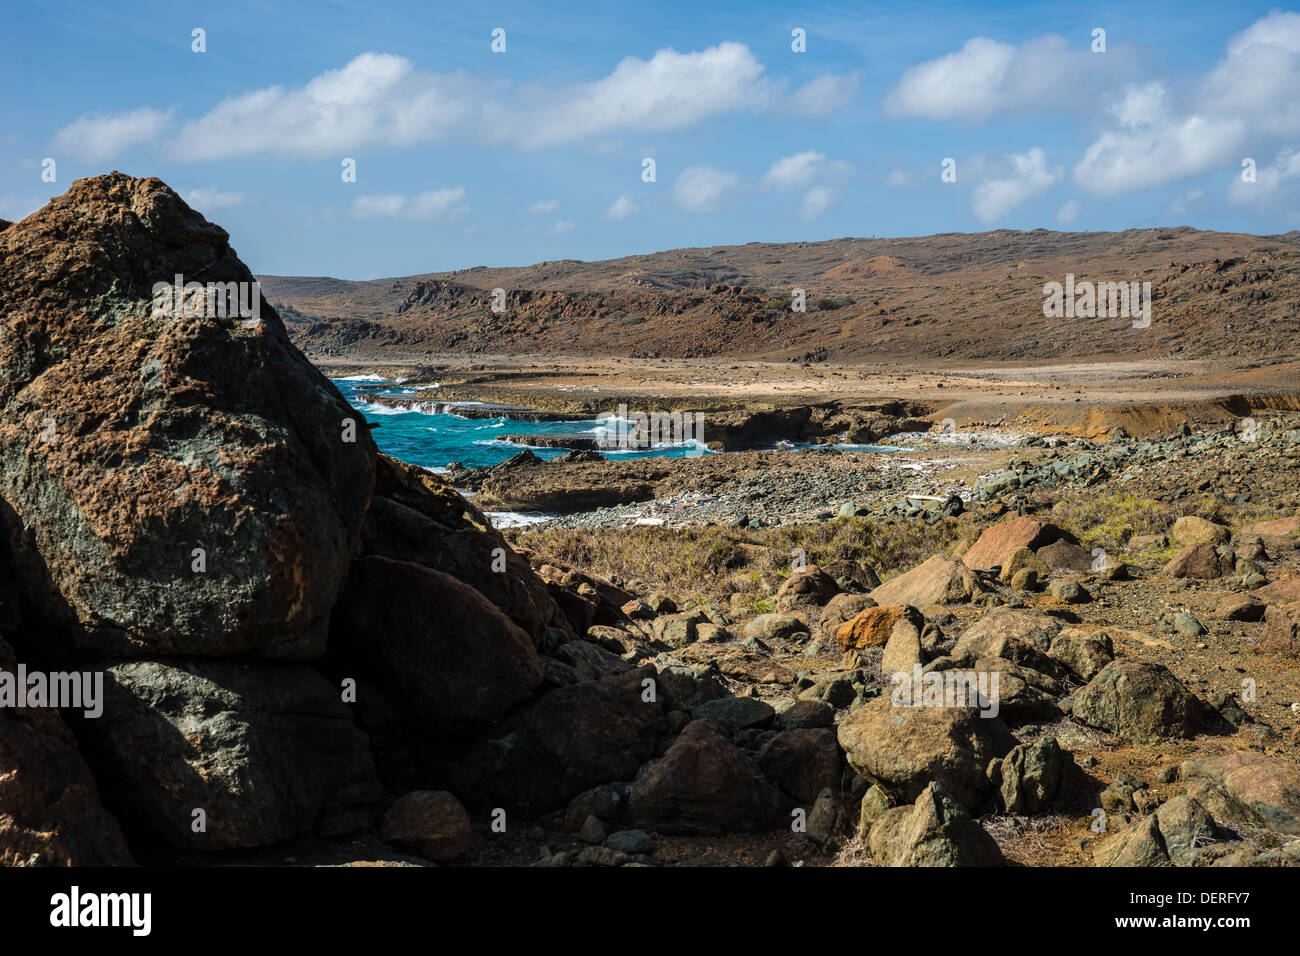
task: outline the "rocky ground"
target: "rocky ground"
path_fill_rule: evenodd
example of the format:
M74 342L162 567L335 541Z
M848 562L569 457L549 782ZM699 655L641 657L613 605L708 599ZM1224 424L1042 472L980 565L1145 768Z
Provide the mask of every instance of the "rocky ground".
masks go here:
M200 864L572 866L857 865L1283 866L1300 862L1300 417L1264 403L1214 421L1170 421L1168 405L1143 430L1046 434L1008 447L921 439L913 452L746 451L679 461L530 463L443 478L379 454L353 410L295 347L269 304L257 326L154 309L147 290L176 273L237 282L252 279L221 230L192 211L164 183L116 174L80 181L42 211L0 232L0 670L102 674L103 709L0 705L0 860L9 865ZM613 510L502 536L477 502ZM778 414L801 428L848 414L843 406ZM638 526L628 508L678 512L683 519Z

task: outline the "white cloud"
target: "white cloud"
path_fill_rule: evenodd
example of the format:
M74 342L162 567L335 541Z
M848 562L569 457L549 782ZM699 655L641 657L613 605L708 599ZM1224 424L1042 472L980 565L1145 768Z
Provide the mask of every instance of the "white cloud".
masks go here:
M838 193L828 186L820 185L813 187L807 191L801 200L798 213L800 219L807 221L815 219L832 207L838 200Z
M615 221L625 219L640 212L640 208L627 194L618 197L610 206L604 214L605 219Z
M1008 157L1013 167L1012 174L1006 178L987 181L976 187L972 197L972 208L975 214L982 222L991 223L1001 218L1027 200L1044 192L1064 177L1060 166L1049 170L1043 149L1034 148L1023 154L1013 154Z
M1159 186L1218 167L1238 156L1245 138L1245 125L1242 120L1194 115L1179 121L1167 121L1156 126L1118 132L1105 130L1088 149L1073 170L1074 181L1098 196L1110 196L1129 190Z
M552 199L540 200L536 202L529 208L529 212L534 215L547 215L555 212L559 208L560 204L559 200Z
M1227 199L1237 205L1268 204L1276 201L1280 194L1289 192L1300 180L1300 148L1281 151L1272 165L1257 166L1254 183L1242 181L1240 170L1235 174L1227 189Z
M897 115L978 121L1009 111L1075 108L1089 99L1088 93L1112 84L1129 69L1130 59L1122 50L1096 55L1086 48L1072 51L1063 37L1048 34L1017 46L982 36L969 39L961 49L908 68L885 98L885 111Z
M551 227L550 232L556 235L560 235L568 233L572 231L576 228L575 224L571 221L559 220Z
M1057 223L1064 225L1072 224L1077 218L1082 209L1082 203L1077 200L1069 200L1063 204L1058 210L1055 217Z
M463 201L467 192L465 188L460 186L432 191L426 191L410 197L403 194L379 194L359 196L350 204L350 212L353 217L367 219L383 218L430 222L455 222L466 214L470 208Z
M674 201L684 210L694 213L706 213L716 211L740 189L742 181L739 175L720 171L707 166L697 166L684 169L676 179L672 191Z
M620 130L656 131L686 128L725 113L772 109L823 115L846 102L852 83L844 78L818 77L791 96L784 96L784 83L766 78L764 65L744 43L726 42L698 51L659 50L648 60L627 56L602 80L556 88L536 84L516 86L462 72L439 74L419 70L405 57L375 52L363 53L341 68L321 74L300 88L273 86L227 99L202 117L183 126L174 151L182 158L207 159L261 152L325 155L365 145L407 146L419 142L457 139L529 149L590 140L599 151Z
M856 74L842 75L825 74L808 82L791 94L787 102L789 108L795 112L813 119L824 118L842 109L856 96L858 85L858 78Z
M905 170L901 168L894 168L885 179L885 186L891 188L896 188L908 185L911 178L909 173Z
M183 197L190 206L200 211L211 211L243 205L249 198L247 194L242 192L224 192L215 186L199 187L184 193Z
M806 151L776 160L760 182L761 187L781 190L805 188L815 183L841 183L851 174L852 166L843 160L828 161L824 153L813 151Z
M170 124L175 108L163 112L146 106L131 111L113 114L86 114L60 130L54 137L52 148L56 153L66 153L88 162L101 162L113 158L131 147L156 140Z
M1163 120L1166 115L1166 89L1160 82L1152 82L1141 86L1131 86L1126 89L1121 101L1111 106L1108 110L1123 127L1134 128L1150 126Z

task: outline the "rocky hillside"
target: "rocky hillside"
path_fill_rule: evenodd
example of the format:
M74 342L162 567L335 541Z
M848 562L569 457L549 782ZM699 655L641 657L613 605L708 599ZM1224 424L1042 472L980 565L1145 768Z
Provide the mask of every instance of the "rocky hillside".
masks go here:
M474 269L365 282L261 275L265 294L286 313L295 340L309 353L358 358L439 352L690 357L725 356L848 362L899 359L1015 361L1156 356L1235 358L1270 362L1299 354L1293 343L1300 328L1300 234L1257 236L1203 232L1184 227L1107 233L997 232L898 239L841 239L822 242L685 249L599 262L550 262L522 268ZM1052 319L1043 317L1044 283L1064 282L1067 272L1079 280L1151 282L1153 323L1139 330L1126 318ZM790 308L794 288L806 290L806 312ZM491 289L506 292L505 309L493 312Z

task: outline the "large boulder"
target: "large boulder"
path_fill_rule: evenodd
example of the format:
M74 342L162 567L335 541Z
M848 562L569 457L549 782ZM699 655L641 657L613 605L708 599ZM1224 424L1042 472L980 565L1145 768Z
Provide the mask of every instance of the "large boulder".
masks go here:
M924 618L916 608L905 605L867 607L850 620L840 625L835 634L837 642L842 650L861 650L874 647L884 647L896 625L902 621L907 621L919 630L924 627Z
M976 805L992 786L985 772L991 759L1003 757L1018 743L999 717L983 717L977 708L938 706L896 706L889 695L871 700L848 715L838 726L838 739L853 770L876 785L897 802L913 802L931 781L940 781L960 804L969 807Z
M48 624L68 631L78 645L104 655L248 655L311 659L324 651L328 614L355 548L374 480L376 450L361 417L295 347L221 228L208 222L162 182L115 173L81 180L34 215L0 233L0 499L0 520L29 600ZM185 282L244 283L261 321L222 316L198 294L170 308L152 290L180 275Z
M1166 738L1191 738L1204 729L1205 707L1173 674L1159 664L1129 659L1119 659L1111 662L1073 696L1072 713L1075 719L1133 743L1150 743Z
M1191 794L1220 820L1247 827L1261 827L1282 834L1300 837L1300 766L1284 756L1255 753L1237 753L1222 756L1193 759L1182 763L1180 778Z
M373 556L355 560L331 622L330 668L342 677L366 677L380 686L421 733L451 737L469 735L497 720L541 683L544 668L530 637L476 589L449 575L420 565Z
M745 753L729 742L718 727L705 719L689 723L660 760L634 784L629 797L629 811L633 822L668 833L703 834L758 831L776 827L787 821L788 802Z
M1230 551L1217 549L1211 545L1188 545L1172 558L1160 573L1166 576L1175 578L1216 579L1231 575L1235 567L1235 561Z
M817 625L823 637L833 639L839 627L865 609L875 606L875 602L868 595L859 593L839 593L828 602L822 612Z
M1220 545L1228 542L1231 536L1231 530L1227 527L1197 516L1185 515L1176 520L1170 533L1176 542L1184 546Z
M763 773L785 793L805 807L813 804L823 789L838 787L843 769L843 754L833 729L815 729L810 728L784 731L775 735L758 754L758 764Z
M381 454L377 461L375 492L362 525L360 555L371 555L424 565L451 575L471 585L540 644L547 627L565 628L569 625L542 580L533 571L528 561L507 544L484 515L437 475Z
M877 863L887 866L932 867L979 867L1003 865L1005 861L997 844L979 824L970 818L959 802L950 795L942 783L935 782L926 786L911 805L896 807L887 811L870 829L869 842L870 853Z
M78 750L76 741L56 709L0 707L0 865L79 866L131 865L132 861L117 820L104 809L95 780ZM15 662L9 646L0 638L0 668L14 674Z
M973 569L984 569L1002 566L1010 555L1018 548L1027 548L1033 551L1062 539L1077 546L1078 540L1072 534L1051 523L1025 516L1005 520L986 529L975 543L961 557L966 567Z
M1094 862L1099 866L1122 867L1147 867L1191 864L1197 848L1213 841L1218 832L1214 819L1204 806L1188 795L1180 795L1169 800L1154 813L1128 828L1100 842L1094 850Z
M870 593L871 598L879 605L911 604L917 607L966 603L984 590L978 579L963 562L937 553L921 564L885 582Z
M1277 654L1292 658L1300 657L1300 601L1283 604L1274 604L1267 606L1264 615L1264 629L1260 639L1260 650L1265 653Z
M663 727L661 704L645 701L637 685L586 681L556 689L515 709L485 737L471 746L450 769L448 783L471 807L516 809L528 814L544 813L564 806L575 796L599 784L631 779L652 753L656 739Z
M381 828L383 840L396 845L413 847L425 857L437 863L449 863L467 854L472 844L471 824L465 809L453 794L443 791L413 791L402 796L387 810Z
M775 601L776 611L783 612L802 605L824 605L839 592L840 588L833 577L815 565L811 565L795 572L783 582L778 590Z
M280 842L308 833L339 834L371 827L384 794L377 783L368 740L356 727L339 689L304 664L129 660L111 665L105 673L103 715L82 721L84 749L104 792L106 804L115 808L125 824L150 830L175 848L204 850L259 846Z

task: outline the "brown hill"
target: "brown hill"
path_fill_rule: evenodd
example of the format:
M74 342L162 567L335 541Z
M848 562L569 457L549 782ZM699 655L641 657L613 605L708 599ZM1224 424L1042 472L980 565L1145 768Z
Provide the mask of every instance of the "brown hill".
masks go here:
M596 262L556 261L518 268L484 268L365 282L262 275L263 291L284 313L303 349L321 355L441 352L651 356L677 358L723 356L847 362L909 359L1021 361L1150 357L1231 358L1270 362L1300 354L1300 233L1271 236L1207 232L1184 227L1101 233L991 231L986 233L682 249ZM1064 319L1043 317L1044 283L1063 282L1068 272L1081 281L1151 282L1154 318L1149 328L1135 329L1128 318ZM791 311L793 289L806 290L807 312ZM505 312L490 309L493 288L507 292Z

